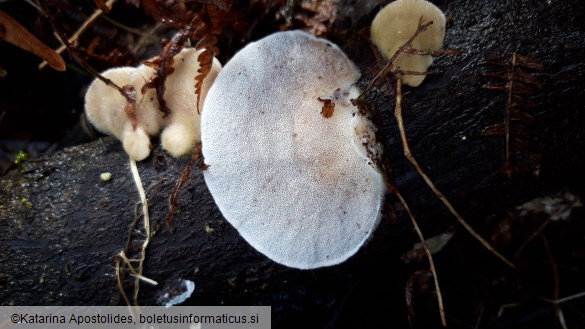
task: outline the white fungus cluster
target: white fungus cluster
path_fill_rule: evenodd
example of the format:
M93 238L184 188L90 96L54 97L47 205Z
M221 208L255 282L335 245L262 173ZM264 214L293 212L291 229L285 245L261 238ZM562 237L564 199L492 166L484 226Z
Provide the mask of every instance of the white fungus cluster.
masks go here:
M132 85L136 91L136 106L137 126L134 130L125 110L128 101L117 91L100 80L96 79L88 88L85 98L85 110L88 119L97 129L106 134L113 135L122 142L125 150L133 160L141 161L151 153L150 137L158 135L162 129L161 141L164 148L176 157L187 154L196 142L200 141L200 117L197 111L197 96L195 92L195 77L199 68L197 58L201 51L197 51L191 47L183 50L174 57L174 71L166 80L164 98L172 113L166 117L160 112L155 89L148 89L143 95L140 91L142 87L154 74L155 70L147 66L114 68L101 73L104 77L111 80L119 86ZM220 64L215 58L211 70L205 79L201 90L200 105L201 109L207 92L221 68Z
M382 149L375 139L375 127L365 114L348 101L360 95L354 84L359 78L358 70L339 48L330 42L299 31L276 33L246 46L226 64L208 93L201 119L202 151L208 168L204 173L206 182L222 214L253 247L276 262L295 268L307 269L337 264L352 256L369 237L379 222L385 187L384 179L375 163ZM324 103L318 99L331 99L335 105L332 115L328 117L320 115Z
M385 57L389 60L399 49L416 33L421 17L424 23L430 21L434 22L426 30L416 37L412 43L413 49L424 51L436 51L442 48L444 39L446 18L440 9L428 1L422 0L397 0L389 4L380 11L373 20L371 28L371 39ZM405 71L425 73L434 60L431 55L424 55L401 53L393 64ZM413 87L420 86L426 75L407 75L402 78L402 82Z

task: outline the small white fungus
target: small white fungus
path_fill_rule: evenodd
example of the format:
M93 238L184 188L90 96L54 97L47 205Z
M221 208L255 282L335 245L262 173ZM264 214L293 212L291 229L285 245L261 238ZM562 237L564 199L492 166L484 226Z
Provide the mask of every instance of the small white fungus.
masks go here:
M111 180L112 176L113 175L109 172L105 172L100 174L100 180L104 182L106 182L110 180Z
M142 87L153 75L156 71L148 66L114 68L101 73L104 77L110 79L119 86L132 85L136 91L136 104L137 126L134 130L125 110L127 101L120 93L97 78L89 87L85 97L85 109L88 119L97 129L106 134L113 135L122 142L125 150L133 160L141 161L150 154L150 137L155 136L163 129L161 138L163 147L174 156L178 157L190 152L194 144L200 141L200 116L197 112L197 96L195 92L195 78L198 74L199 65L197 58L201 51L190 48L186 48L174 57L174 72L166 78L164 98L172 112L166 119L160 111L155 89L148 89L144 94L140 93ZM201 91L200 104L201 109L208 90L221 68L219 62L214 58L211 70L204 80Z
M389 59L412 37L417 30L419 22L422 16L423 23L430 21L434 22L426 30L416 37L412 43L413 49L424 51L436 51L442 48L444 39L446 18L440 9L428 1L422 0L397 0L389 4L380 11L373 20L371 28L371 39L385 57ZM424 73L433 62L432 55L422 55L403 53L396 58L394 65L399 67L403 70ZM402 82L413 87L419 86L425 78L425 75L406 75L402 77Z
M204 171L205 180L222 214L253 247L273 260L290 267L307 269L338 264L353 255L371 235L380 220L380 210L385 192L385 181L376 164L382 149L375 139L375 128L367 116L348 102L360 94L354 85L360 74L354 65L337 46L330 42L300 31L278 32L259 41L251 43L235 55L219 74L207 97L201 119L203 153L208 169ZM321 114L325 98L336 103L330 118Z

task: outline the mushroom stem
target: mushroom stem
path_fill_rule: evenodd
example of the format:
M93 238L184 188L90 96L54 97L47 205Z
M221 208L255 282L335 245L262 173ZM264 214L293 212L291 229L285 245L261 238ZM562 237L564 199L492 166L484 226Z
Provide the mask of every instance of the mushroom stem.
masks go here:
M150 241L151 234L150 225L150 220L147 199L145 193L139 174L136 163L134 159L130 158L130 166L131 170L139 195L142 206L144 232L145 238L141 248L139 263L137 270L137 275L135 275L134 292L134 303L137 307L138 303L138 296L140 285L140 281L142 276L143 270L143 266L146 256L146 250L148 245Z

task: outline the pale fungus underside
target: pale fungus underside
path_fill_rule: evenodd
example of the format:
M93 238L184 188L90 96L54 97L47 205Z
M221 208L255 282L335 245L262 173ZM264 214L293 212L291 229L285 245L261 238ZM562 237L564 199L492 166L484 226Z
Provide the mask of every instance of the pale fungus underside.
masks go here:
M360 94L354 85L360 74L354 65L335 44L300 31L277 33L248 45L233 57L218 76L206 99L201 121L203 153L208 169L204 171L205 180L222 214L253 247L273 260L286 266L307 269L337 264L352 256L372 234L380 219L380 211L385 191L385 181L376 164L382 149L375 139L375 128L365 113L360 112L349 101ZM333 113L328 117L321 114L324 99L331 99L335 104Z

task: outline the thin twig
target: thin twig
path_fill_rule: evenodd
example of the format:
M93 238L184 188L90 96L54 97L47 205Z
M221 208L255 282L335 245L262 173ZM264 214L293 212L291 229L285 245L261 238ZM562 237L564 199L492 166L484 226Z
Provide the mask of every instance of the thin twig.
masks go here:
M503 316L505 310L512 308L518 307L523 304L521 303L509 303L505 304L502 304L499 309L497 313L497 317L500 318Z
M77 41L78 38L103 12L102 10L98 8L93 13L72 36L67 39L67 43L71 44ZM62 41L61 41L62 45L55 51L59 54L69 47ZM112 6L116 0L108 0L105 4L108 8L112 8ZM43 62L39 64L39 69L43 69L47 65L47 61L43 61Z
M508 73L507 92L506 108L505 127L505 163L511 167L510 156L511 125L512 107L513 94L514 94L513 88L514 84L513 79L513 73ZM511 66L511 70L513 71L516 65L516 52L512 53ZM511 177L512 171L507 169L506 173L510 179Z
M398 105L402 103L401 86L402 83L400 78L397 79L396 94L396 101L395 114L403 146L404 154L431 189L448 209L451 213L464 227L469 233L473 236L487 249L513 269L516 266L497 251L470 226L455 209L444 195L436 186L424 171L414 156L413 156L407 140L402 114L401 106Z
M409 206L397 188L390 182L390 187L393 192L398 198L408 215L418 236L422 246L425 252L429 262L431 272L433 275L434 281L437 297L438 305L442 324L445 328L447 325L446 318L443 301L442 295L438 279L437 273L432 254L425 241L424 236Z
M102 19L123 30L136 35L143 37L148 37L145 32L144 32L139 29L133 28L117 21L107 16L103 16Z
M484 306L482 302L481 310L480 308L480 313L477 319L474 329L479 329L481 323L485 310L485 304Z
M553 304L560 304L580 298L585 297L585 292L582 292L580 293L562 298L557 300L552 300L544 298L540 298L543 300Z
M550 247L548 241L545 236L541 234L540 236L541 238L547 254L551 265L551 269L553 276L554 283L553 296L553 300L558 300L560 295L560 277L558 267L558 265ZM555 320L560 324L563 329L567 329L562 312L561 308L559 304L554 304L555 314Z
M75 60L85 69L94 76L102 81L109 86L114 88L124 95L123 87L119 86L109 79L105 78L98 72L89 65L79 56L78 52L67 39L65 35L61 30L59 26L51 14L50 14L45 2L41 2L42 9L45 16L46 16L57 35L61 43L64 44L70 56Z
M120 265L121 261L117 256L116 260L115 273L117 281L118 288L123 298L128 306L132 305L127 295L123 286L123 274L121 273L121 269ZM121 253L123 256L123 250Z
M389 185L392 190L397 196L404 207L411 221L429 261L431 271L433 275L436 290L439 309L442 324L445 328L447 326L446 317L444 308L442 295L439 284L438 277L432 254L426 243L424 236L410 208L396 186L391 182ZM402 91L401 86L402 82L399 77L397 80L396 94L395 109L395 113L401 113L402 99Z
M34 1L30 0L25 0L26 4L27 3L38 11L41 12L42 12L42 10Z
M147 31L141 35L141 36L137 42L135 42L131 49L131 53L135 54L139 51L138 50L142 48L147 41L148 40L157 40L153 35L157 30L164 26L162 23L159 22L156 24Z

